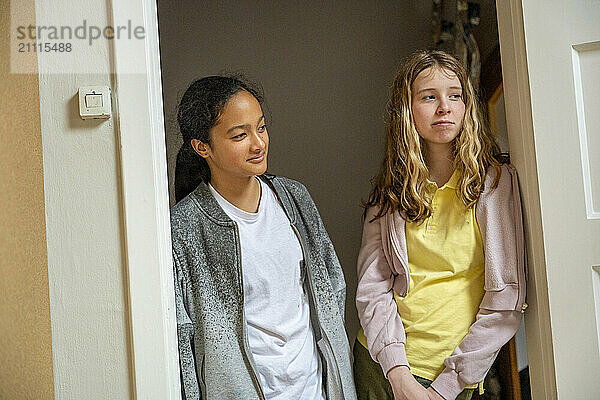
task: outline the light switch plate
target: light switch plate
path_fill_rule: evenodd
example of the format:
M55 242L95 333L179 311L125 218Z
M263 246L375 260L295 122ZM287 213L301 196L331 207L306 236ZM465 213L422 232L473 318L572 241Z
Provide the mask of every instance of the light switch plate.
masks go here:
M110 118L111 112L111 101L110 88L107 86L88 86L79 88L79 105L80 117L83 119L106 119Z

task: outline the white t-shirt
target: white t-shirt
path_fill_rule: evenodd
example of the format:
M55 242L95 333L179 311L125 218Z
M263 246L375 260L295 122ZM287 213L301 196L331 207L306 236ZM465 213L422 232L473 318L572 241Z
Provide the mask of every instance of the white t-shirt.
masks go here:
M321 364L310 323L310 312L308 300L302 288L300 266L303 256L300 244L274 192L260 178L261 196L257 213L249 213L234 206L224 198L209 184L210 191L224 211L238 226L241 244L245 315L247 320L249 345L254 359L261 386L267 399L325 399L323 392Z

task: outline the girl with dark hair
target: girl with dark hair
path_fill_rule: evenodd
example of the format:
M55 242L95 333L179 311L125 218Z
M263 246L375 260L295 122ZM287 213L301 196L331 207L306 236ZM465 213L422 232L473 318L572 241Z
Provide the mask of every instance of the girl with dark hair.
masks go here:
M354 349L354 372L359 399L434 400L470 399L475 388L480 387L500 348L516 333L525 307L524 243L520 200L516 171L511 165L501 163L495 139L484 122L474 91L464 67L453 57L441 51L424 51L413 54L398 73L393 84L387 110L387 141L385 158L367 203L362 242L358 258L358 284L356 301L361 327Z
M179 105L178 120L184 142L177 157L176 176L176 203L171 213L177 320L183 397L188 399L355 399L348 343L344 327L345 283L341 267L315 205L305 187L296 181L266 174L269 141L260 92L238 78L214 76L194 81L184 94Z

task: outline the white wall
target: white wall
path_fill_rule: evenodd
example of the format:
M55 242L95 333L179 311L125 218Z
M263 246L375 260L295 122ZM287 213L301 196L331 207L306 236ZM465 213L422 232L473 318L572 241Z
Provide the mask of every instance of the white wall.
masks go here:
M90 48L85 41L72 40L76 58L45 53L39 53L40 107L43 152L52 338L55 396L59 399L131 399L128 314L126 302L126 286L122 238L118 146L116 131L113 121L81 120L78 113L77 87L89 85L111 85L110 50L107 41L102 41ZM80 25L85 18L89 24L104 26L109 24L109 1L79 2L68 0L37 0L36 5L37 25ZM79 73L75 71L94 71L98 73Z

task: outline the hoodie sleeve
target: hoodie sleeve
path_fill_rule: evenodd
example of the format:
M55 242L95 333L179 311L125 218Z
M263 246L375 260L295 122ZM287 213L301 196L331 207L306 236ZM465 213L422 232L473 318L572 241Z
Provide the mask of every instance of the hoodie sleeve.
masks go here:
M445 367L441 374L435 379L431 386L446 400L454 400L459 393L467 386L481 382L492 365L501 347L513 337L519 327L522 316L521 311L493 311L481 309L476 316L476 321L470 328L469 332L450 357L446 358L444 362Z
M358 279L356 302L360 323L363 328L371 357L380 364L385 375L394 367L402 365L409 366L406 356L405 346L406 338L403 324L394 299L393 288L395 276L385 256L382 243L381 229L382 217L370 222L376 212L376 206L367 210L364 224L361 247L359 253L357 265Z
M201 399L197 370L194 340L194 326L192 321L188 314L185 303L187 284L184 275L180 269L180 265L177 260L177 256L173 252L175 298L179 356L180 375L183 400Z

